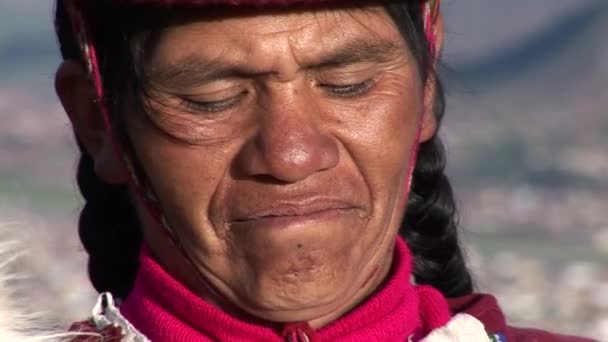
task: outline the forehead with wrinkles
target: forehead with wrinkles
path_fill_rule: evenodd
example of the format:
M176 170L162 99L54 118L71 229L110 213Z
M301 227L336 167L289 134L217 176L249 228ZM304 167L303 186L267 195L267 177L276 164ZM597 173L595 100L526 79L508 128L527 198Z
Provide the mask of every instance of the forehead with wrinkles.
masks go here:
M258 13L251 15L228 16L218 12L213 15L198 13L178 13L172 18L171 23L164 32L150 61L156 72L167 78L178 76L185 70L191 71L221 73L227 70L219 70L219 66L249 64L250 70L240 70L246 73L292 72L300 69L329 67L365 61L380 61L405 52L405 45L397 29L388 15L381 7L368 7L360 9L331 9L303 12L284 12Z

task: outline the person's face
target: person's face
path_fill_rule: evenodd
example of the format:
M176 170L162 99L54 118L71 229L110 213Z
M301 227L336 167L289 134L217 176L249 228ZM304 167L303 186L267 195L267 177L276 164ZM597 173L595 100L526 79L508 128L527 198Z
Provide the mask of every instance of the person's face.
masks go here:
M198 270L221 296L245 311L270 321L308 321L349 310L377 287L388 271L395 238L404 212L409 164L418 128L422 124L421 141L433 136L435 128L429 97L415 61L398 30L383 8L376 8L290 13L280 12L238 16L181 16L163 32L146 65L149 78L145 102L149 120L128 113L127 128L137 157L169 223ZM152 251L164 265L174 265L181 256L157 226L149 223L143 229ZM193 279L186 270L180 277Z

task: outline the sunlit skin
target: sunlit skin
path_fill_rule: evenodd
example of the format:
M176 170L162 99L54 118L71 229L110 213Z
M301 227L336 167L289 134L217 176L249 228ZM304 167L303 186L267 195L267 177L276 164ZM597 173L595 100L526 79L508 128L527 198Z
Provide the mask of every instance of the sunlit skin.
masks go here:
M169 223L196 270L171 243L160 226L139 208L145 238L156 259L170 272L203 298L227 311L276 322L306 321L318 328L344 315L379 287L389 271L395 238L404 212L409 163L418 127L422 127L420 142L429 139L437 129L432 112L432 87L422 81L419 67L391 19L383 9L371 7L364 9L325 9L314 12L257 13L245 16L205 16L201 13L179 14L163 33L146 66L150 76L145 103L147 117L127 114L127 130L137 157ZM97 112L93 106L80 103L69 90L86 84L86 75L74 65L63 64L57 75L57 90L77 132L95 161L97 174L109 183L126 183L116 158L112 158L111 139L93 122Z

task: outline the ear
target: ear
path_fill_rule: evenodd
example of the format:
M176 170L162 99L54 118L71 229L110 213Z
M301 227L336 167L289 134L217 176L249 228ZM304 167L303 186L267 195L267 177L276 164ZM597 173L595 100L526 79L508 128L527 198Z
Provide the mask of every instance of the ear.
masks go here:
M432 65L432 69L427 72L428 75L425 83L424 96L424 111L422 119L422 127L420 139L420 142L426 142L434 136L437 130L438 126L434 111L435 105L435 99L437 94L436 71L443 45L444 31L444 23L442 14L440 13L437 18L434 26L435 42L435 56Z
M96 94L87 72L81 64L73 60L65 60L58 68L55 79L55 86L58 97L71 122L76 135L86 151L94 160L96 175L104 182L110 184L124 184L128 181L119 159L115 152L111 137L105 128L105 124L96 101Z

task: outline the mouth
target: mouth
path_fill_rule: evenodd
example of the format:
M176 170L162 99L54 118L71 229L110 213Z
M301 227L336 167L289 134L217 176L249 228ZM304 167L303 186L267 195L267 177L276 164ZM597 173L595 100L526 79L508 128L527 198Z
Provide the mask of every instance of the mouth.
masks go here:
M359 207L341 200L321 199L301 201L286 201L276 202L266 208L254 210L235 219L229 222L229 224L239 226L246 226L252 228L288 228L293 226L316 222L333 220L354 215L361 215L362 211Z

